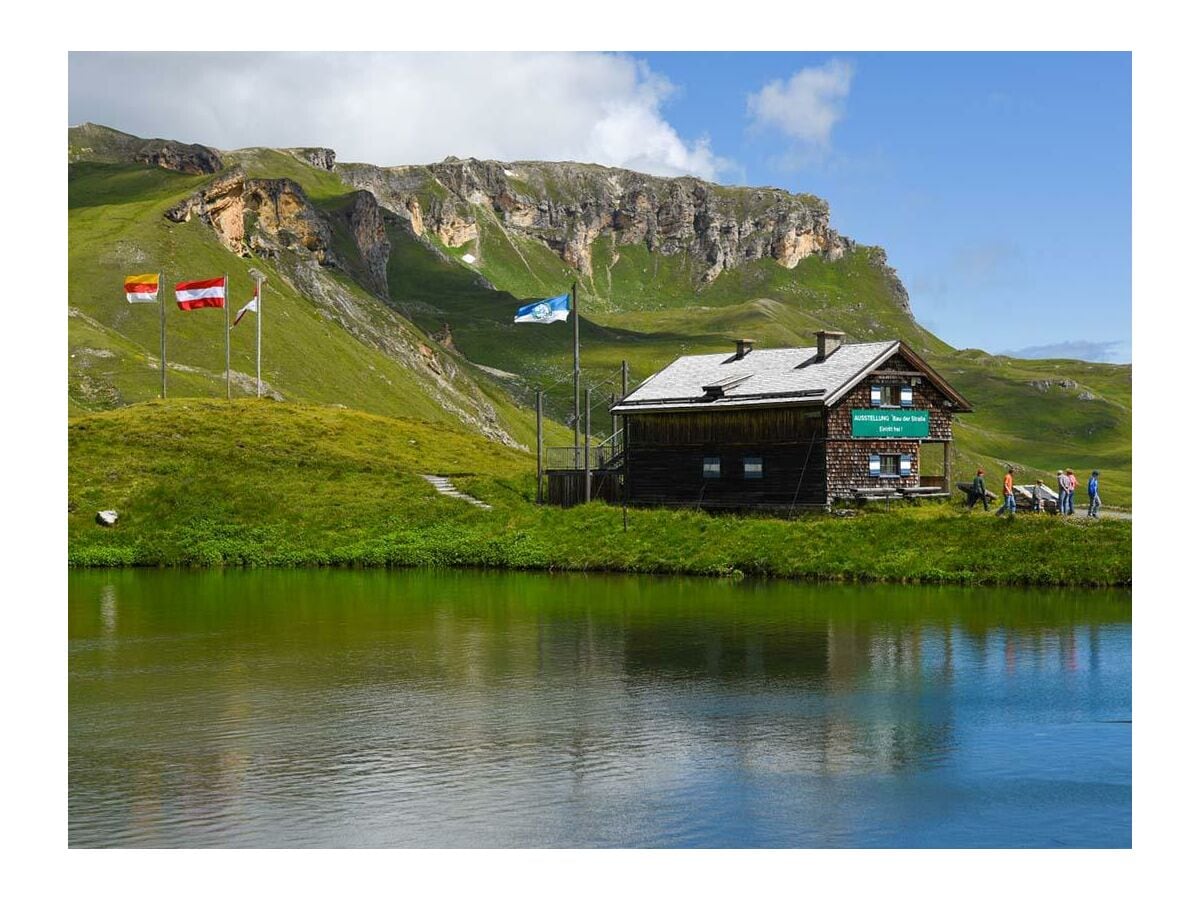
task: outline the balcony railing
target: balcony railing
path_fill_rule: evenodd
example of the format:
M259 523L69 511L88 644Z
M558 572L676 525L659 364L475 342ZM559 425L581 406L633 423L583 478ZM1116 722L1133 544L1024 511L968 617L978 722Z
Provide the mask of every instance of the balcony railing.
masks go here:
M613 467L620 464L620 457L624 450L623 429L618 431L599 443L593 443L586 450L582 441L579 447L544 447L544 467L548 470L581 470L587 467L594 471Z

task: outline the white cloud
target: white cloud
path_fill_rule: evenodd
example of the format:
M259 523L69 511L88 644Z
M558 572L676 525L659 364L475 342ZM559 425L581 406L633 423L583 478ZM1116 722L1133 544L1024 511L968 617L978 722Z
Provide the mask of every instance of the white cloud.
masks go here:
M1028 347L1018 350L1010 350L998 351L1003 355L1029 359L1074 359L1106 363L1126 363L1131 361L1131 342L1123 340L1094 341L1082 340L1075 340L1051 344Z
M674 87L642 62L626 56L594 53L357 53L256 53L182 54L70 53L69 116L73 125L88 120L137 134L199 142L226 149L250 146L329 146L337 151L339 159L387 165L436 161L450 155L479 158L573 160L628 167L663 175L690 174L711 179L731 165L713 153L706 139L686 140L665 119L662 108Z
M801 144L820 149L828 147L833 127L843 116L845 99L849 93L853 76L853 66L848 62L834 59L820 66L803 68L793 74L787 81L775 80L768 83L758 92L748 96L747 107L755 127L777 129Z

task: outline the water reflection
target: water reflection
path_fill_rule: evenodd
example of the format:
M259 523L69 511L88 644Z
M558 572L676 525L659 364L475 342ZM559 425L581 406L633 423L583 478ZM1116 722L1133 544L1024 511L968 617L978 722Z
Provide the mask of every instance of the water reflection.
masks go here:
M81 573L70 580L70 841L75 845L672 846L1128 845L1129 838L1129 728L1129 713L1129 594L1120 592L1021 592L475 573L297 572L238 573Z

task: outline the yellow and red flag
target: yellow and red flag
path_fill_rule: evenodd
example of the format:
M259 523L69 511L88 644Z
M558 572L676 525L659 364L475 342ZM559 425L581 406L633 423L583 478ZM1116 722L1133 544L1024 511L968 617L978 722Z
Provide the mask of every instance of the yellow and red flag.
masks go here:
M127 301L131 303L151 303L158 302L159 277L157 273L127 276L124 283Z

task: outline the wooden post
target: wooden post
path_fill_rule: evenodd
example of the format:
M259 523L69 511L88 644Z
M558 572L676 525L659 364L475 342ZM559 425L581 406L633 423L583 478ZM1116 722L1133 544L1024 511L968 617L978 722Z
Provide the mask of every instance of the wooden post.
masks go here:
M621 492L622 500L623 530L627 532L628 528L628 517L627 513L629 489L629 457L626 455L621 468Z
M589 504L591 497L590 421L592 388L588 387L585 393L585 418L584 441L584 502Z
M627 452L628 440L628 435L622 431L621 451L624 457L621 469L621 484L623 523L623 530L628 531L628 518L627 514L629 485L630 460ZM629 368L627 360L623 359L621 365L621 400L623 401L628 394L628 382ZM626 420L622 416L622 430L625 428Z
M627 360L622 360L621 367L621 389L620 400L623 401L628 394L628 383L629 369ZM621 443L623 452L628 436L623 434ZM625 422L624 417L622 417L622 429L624 428ZM613 451L616 452L616 446Z
M540 505L543 501L543 391L539 388L536 392L536 439L537 477L536 500Z
M951 491L951 483L952 479L951 468L951 441L943 441L944 455L944 491L948 493Z

